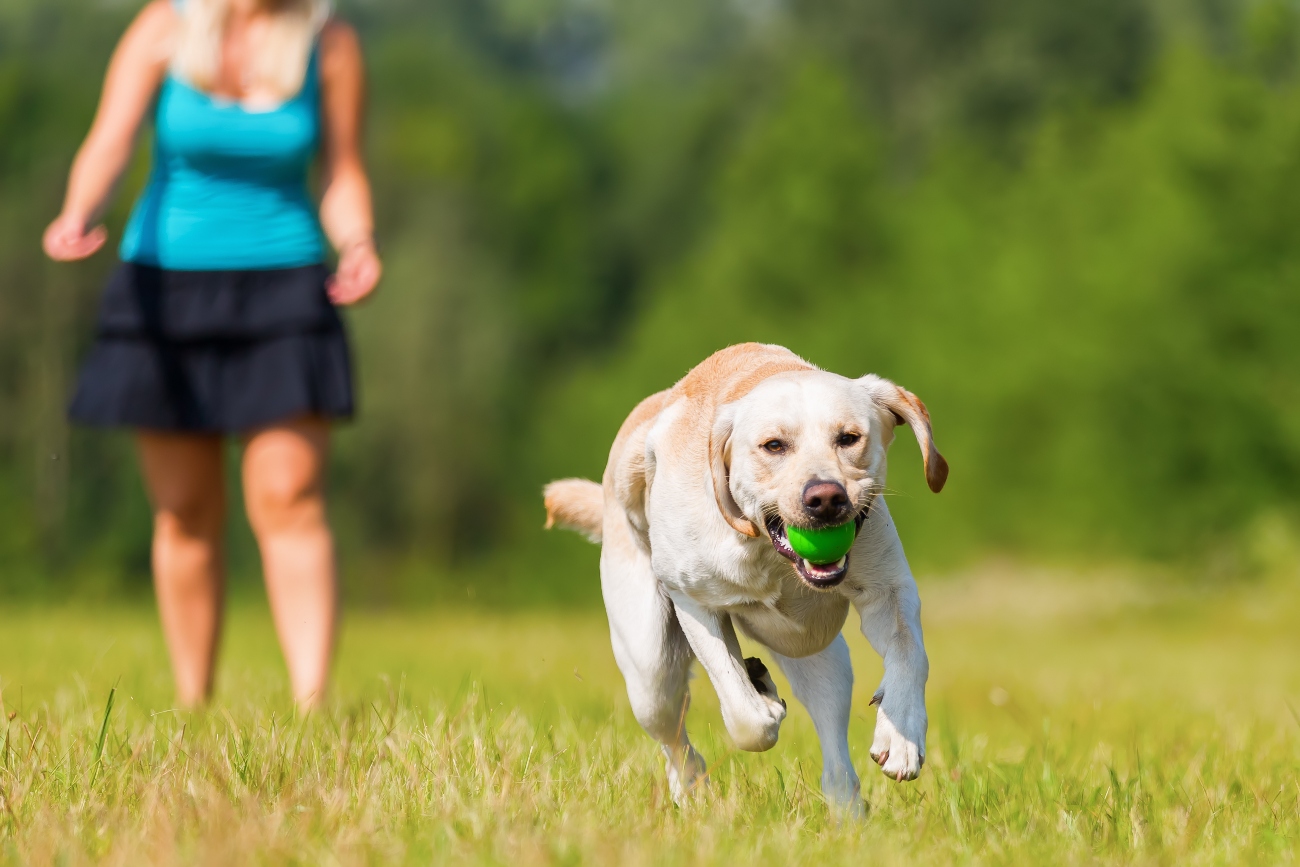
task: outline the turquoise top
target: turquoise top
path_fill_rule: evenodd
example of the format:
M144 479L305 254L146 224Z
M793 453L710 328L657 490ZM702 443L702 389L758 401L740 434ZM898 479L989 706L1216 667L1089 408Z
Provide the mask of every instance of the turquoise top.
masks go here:
M256 112L200 91L169 73L160 90L156 106L152 172L147 185L134 206L120 246L121 260L176 270L246 270L296 267L324 262L325 248L316 208L307 188L308 169L319 149L321 133L318 49L313 49L301 92L272 110Z

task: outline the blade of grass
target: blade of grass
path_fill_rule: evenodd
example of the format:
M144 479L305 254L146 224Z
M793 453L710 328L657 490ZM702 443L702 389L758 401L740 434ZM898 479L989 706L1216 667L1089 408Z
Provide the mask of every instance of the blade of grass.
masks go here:
M101 763L108 727L115 697L116 687L110 688L110 690L92 763L93 767L90 785L94 786Z

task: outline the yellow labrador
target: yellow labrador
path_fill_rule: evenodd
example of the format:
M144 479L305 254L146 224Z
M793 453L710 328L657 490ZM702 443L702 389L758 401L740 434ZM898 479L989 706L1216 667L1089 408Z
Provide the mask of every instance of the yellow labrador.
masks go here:
M886 453L898 423L911 425L921 446L928 486L937 493L946 481L948 466L934 446L928 412L914 394L873 375L851 379L820 370L783 347L747 343L716 352L670 389L645 399L623 424L612 447L602 486L580 478L555 481L545 488L548 523L574 528L601 544L601 577L614 651L636 718L665 751L670 787L678 800L705 776L705 763L690 744L684 727L690 660L698 658L717 691L727 731L742 750L763 751L774 745L787 710L761 660L742 658L734 627L769 649L814 722L823 752L822 787L831 804L860 812L859 781L848 753L847 738L853 675L842 630L851 603L859 612L862 632L886 665L883 680L871 703L879 705L871 755L888 776L900 781L916 778L924 761L927 720L924 693L929 667L922 637L917 590L884 499ZM851 552L835 564L815 565L797 556L787 541L785 527L820 528L851 520L860 526Z

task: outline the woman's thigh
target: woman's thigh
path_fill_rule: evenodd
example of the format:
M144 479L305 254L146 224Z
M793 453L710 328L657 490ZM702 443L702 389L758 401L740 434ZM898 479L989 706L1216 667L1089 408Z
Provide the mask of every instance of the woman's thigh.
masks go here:
M206 525L192 528L208 530L218 526L224 516L225 501L221 437L215 435L191 434L137 430L136 439L145 484L155 513L175 518L185 525Z
M291 529L305 520L313 521L323 519L324 480L328 455L330 425L328 421L315 417L303 417L278 423L248 435L242 466L243 483L249 519L255 531L261 532Z

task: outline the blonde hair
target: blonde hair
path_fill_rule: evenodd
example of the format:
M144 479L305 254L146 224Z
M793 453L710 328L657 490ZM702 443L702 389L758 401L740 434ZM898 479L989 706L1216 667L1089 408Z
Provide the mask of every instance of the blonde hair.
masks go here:
M330 0L280 0L257 48L247 82L281 99L291 99L302 88L314 41L331 14ZM213 90L220 72L223 39L230 0L184 0L180 10L182 22L178 41L171 65L173 73L201 90Z

